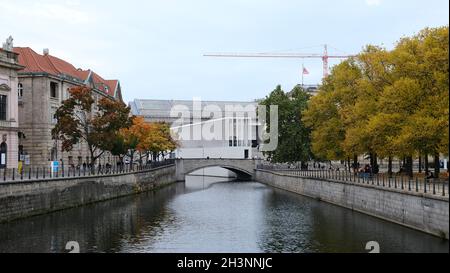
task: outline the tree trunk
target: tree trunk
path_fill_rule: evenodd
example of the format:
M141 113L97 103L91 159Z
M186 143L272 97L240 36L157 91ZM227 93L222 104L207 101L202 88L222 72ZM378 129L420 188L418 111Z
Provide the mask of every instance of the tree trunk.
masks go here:
M437 153L435 153L434 158L434 177L437 178L439 177L440 169L439 154Z
M93 152L92 148L88 149L90 150L91 159L90 162L91 160L90 165L90 170L91 174L95 174L95 163L97 158L94 155L94 150Z
M425 172L426 174L429 170L429 163L428 154L425 154L424 160L424 164Z
M392 163L393 159L392 161L392 156L389 156L388 159L388 173L389 177L392 177L392 172L393 174L392 169Z
M422 173L422 157L420 153L419 156L419 173Z
M133 172L134 168L134 155L136 151L134 150L130 150L130 168Z
M411 178L413 178L413 160L412 156L407 156L406 159L406 169L407 175Z

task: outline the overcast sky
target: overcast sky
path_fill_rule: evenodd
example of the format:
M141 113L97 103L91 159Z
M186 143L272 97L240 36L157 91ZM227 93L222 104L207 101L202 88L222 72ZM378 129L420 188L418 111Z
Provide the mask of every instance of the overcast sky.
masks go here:
M4 40L10 35L14 36L14 46L27 46L42 54L42 48L50 48L50 54L69 61L77 67L94 70L106 79L120 79L125 101L136 98L163 99L191 99L195 96L207 100L250 100L263 97L279 83L287 92L300 82L302 62L311 73L305 77L305 84L319 84L322 76L322 61L318 59L222 59L202 57L206 52L230 52L323 53L322 44L330 44L330 54L347 54L358 53L364 45L371 43L391 48L401 36L414 34L422 28L447 25L449 21L449 4L448 0L263 0L192 0L128 1L68 0L53 1L35 0L0 0L0 39ZM339 60L333 60L330 65L336 64Z

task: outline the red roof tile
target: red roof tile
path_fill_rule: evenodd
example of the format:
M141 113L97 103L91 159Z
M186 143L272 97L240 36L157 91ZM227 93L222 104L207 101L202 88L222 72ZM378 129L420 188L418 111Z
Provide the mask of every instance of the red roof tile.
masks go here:
M86 81L91 73L91 70L84 70L75 68L72 64L51 55L40 55L28 47L15 47L13 51L19 54L19 64L25 67L22 71L26 73L29 72L33 73L40 72L44 72L56 76L67 75L78 79L82 81ZM106 80L94 72L92 72L92 79L97 89L104 92L113 97L118 84L118 80Z

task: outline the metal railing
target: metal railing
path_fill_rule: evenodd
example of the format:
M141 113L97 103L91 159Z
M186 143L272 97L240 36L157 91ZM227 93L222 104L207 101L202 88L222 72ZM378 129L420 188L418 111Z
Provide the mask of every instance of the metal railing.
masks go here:
M403 175L393 174L390 176L386 173L373 174L369 173L351 172L347 170L306 170L294 168L286 168L265 164L257 165L257 169L264 170L269 170L280 173L303 178L327 180L332 181L336 181L361 185L373 186L378 187L399 190L407 192L411 192L428 194L438 196L448 197L448 179L438 178L429 178L416 176L412 178Z
M154 169L160 167L167 166L175 164L175 160L171 159L166 159L168 160L151 162L144 164L133 164L133 165L122 163L98 165L94 167L84 166L64 166L64 164L57 168L43 167L37 167L25 166L21 171L15 168L11 169L0 169L0 183L16 181L27 181L40 180L53 179L70 178L81 177L115 175L126 174Z

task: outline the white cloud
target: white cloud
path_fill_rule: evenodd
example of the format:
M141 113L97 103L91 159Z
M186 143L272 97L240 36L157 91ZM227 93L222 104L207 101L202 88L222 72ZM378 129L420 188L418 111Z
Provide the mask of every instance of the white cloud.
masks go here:
M365 0L366 4L369 6L377 6L381 5L382 0Z
M79 2L74 0L70 1L62 2L48 1L44 2L30 1L0 1L0 6L9 13L17 15L17 18L25 17L32 20L45 20L60 21L61 23L76 24L84 24L92 22L93 17L92 17L86 12L80 9Z

